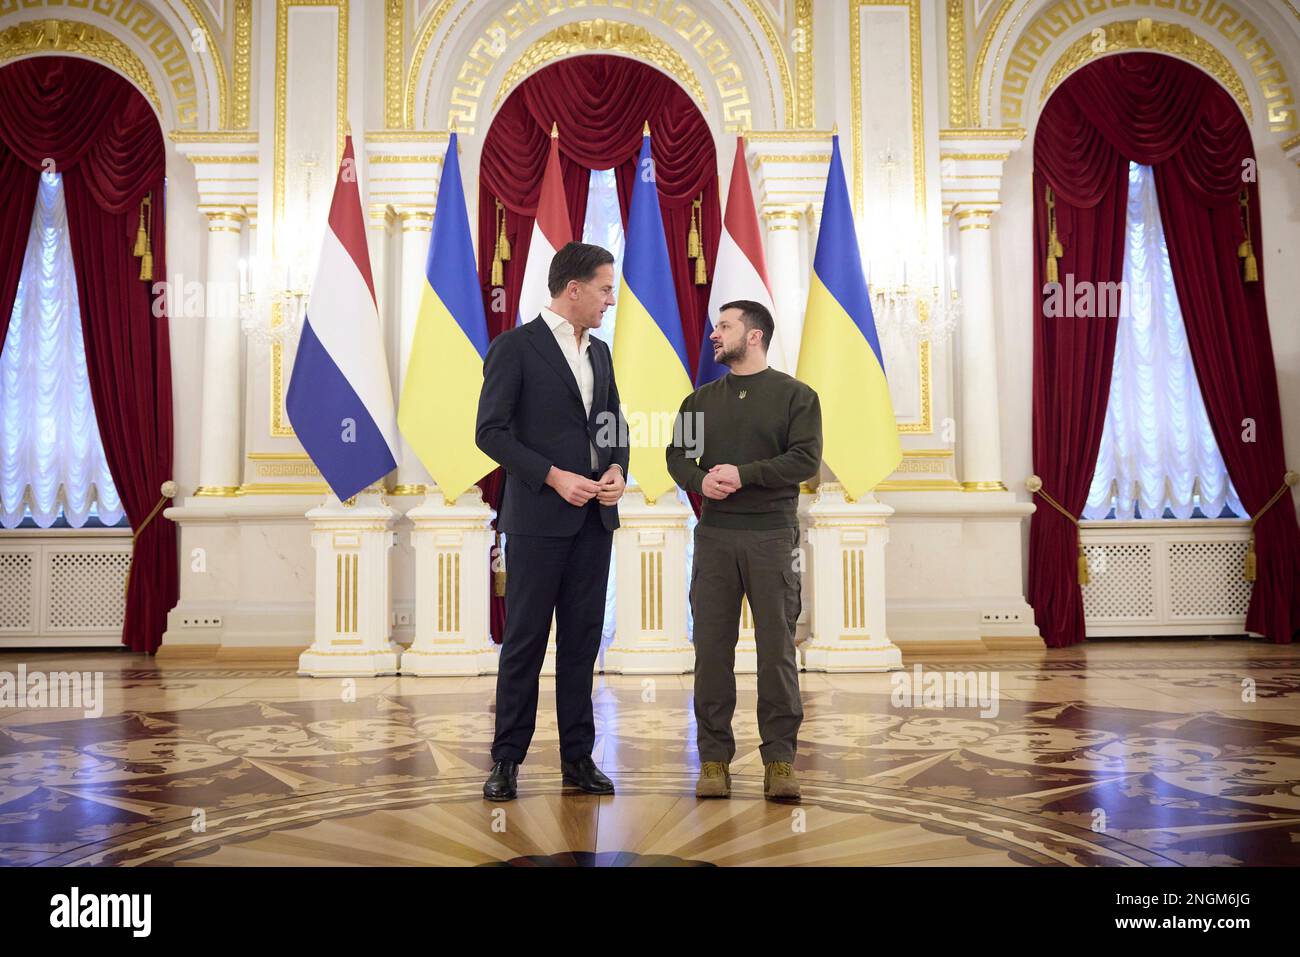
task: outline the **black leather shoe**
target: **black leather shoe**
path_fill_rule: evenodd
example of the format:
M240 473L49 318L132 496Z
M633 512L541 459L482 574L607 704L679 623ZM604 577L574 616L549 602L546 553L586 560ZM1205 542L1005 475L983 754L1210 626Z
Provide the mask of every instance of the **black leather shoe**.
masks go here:
M518 762L510 760L500 760L495 763L489 777L483 786L483 795L486 800L501 802L515 799L517 795L517 785Z
M587 793L603 795L614 794L614 786L612 781L600 771L590 756L585 756L574 762L561 761L562 777L565 784L574 786Z

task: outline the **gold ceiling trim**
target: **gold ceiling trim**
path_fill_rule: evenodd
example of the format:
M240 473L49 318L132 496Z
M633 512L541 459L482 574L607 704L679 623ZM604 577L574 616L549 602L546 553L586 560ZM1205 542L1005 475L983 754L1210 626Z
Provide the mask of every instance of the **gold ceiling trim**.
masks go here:
M815 126L814 26L812 0L795 0L795 24L793 36L794 40L797 115L796 124L799 128L810 129Z
M703 87L693 70L672 46L642 26L621 21L597 19L566 23L532 43L511 66L502 80L492 104L494 113L514 87L529 75L547 64L565 57L588 52L614 52L651 64L674 79L690 93L702 110L708 107Z

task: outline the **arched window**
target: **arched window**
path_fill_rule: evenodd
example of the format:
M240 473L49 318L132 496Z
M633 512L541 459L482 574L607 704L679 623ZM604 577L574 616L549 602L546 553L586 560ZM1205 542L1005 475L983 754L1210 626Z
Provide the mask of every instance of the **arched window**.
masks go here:
M62 522L80 528L89 521L112 525L124 522L124 510L106 462L91 395L62 181L56 172L41 175L18 289L0 361L0 521L6 529L28 522L44 528Z
M1086 519L1143 519L1241 516L1244 510L1228 477L1227 470L1210 425L1192 359L1175 286L1151 167L1130 161L1121 301L1108 403L1096 468L1083 515Z

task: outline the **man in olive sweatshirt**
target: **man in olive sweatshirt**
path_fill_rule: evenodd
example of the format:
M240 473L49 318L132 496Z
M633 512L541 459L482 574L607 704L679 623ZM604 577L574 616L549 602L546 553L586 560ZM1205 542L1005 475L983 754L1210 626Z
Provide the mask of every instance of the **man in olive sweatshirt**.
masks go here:
M817 474L822 452L821 412L817 393L805 384L767 365L767 349L775 327L770 312L760 303L744 300L724 304L710 339L716 362L729 368L728 374L699 388L682 402L673 441L666 450L668 471L682 488L704 496L697 530L690 590L696 659L694 697L701 770L696 792L699 797L728 797L730 792L729 764L736 750L731 724L736 702L734 664L742 597L747 595L754 621L758 668L758 720L765 773L764 794L771 801L798 801L801 792L793 770L797 733L803 716L793 635L801 604L796 559L799 552L797 508L800 484ZM700 443L690 446L698 461L688 457L686 436Z

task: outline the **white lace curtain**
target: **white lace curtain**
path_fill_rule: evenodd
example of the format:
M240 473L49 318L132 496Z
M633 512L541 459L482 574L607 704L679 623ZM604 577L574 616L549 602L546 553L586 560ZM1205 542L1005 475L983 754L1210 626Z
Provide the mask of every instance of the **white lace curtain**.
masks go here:
M92 513L107 525L121 521L123 509L106 463L90 392L61 175L43 174L40 183L16 298L0 361L0 525L13 529L29 514L39 527L50 527L61 515L74 527L81 527Z
M1124 283L1109 400L1096 470L1082 517L1089 519L1105 519L1114 507L1116 519L1162 518L1167 508L1175 518L1189 519L1198 505L1205 517L1219 517L1225 505L1240 516L1245 514L1230 480L1210 426L1190 354L1187 337L1174 285L1152 169L1130 163L1126 245L1123 268Z

